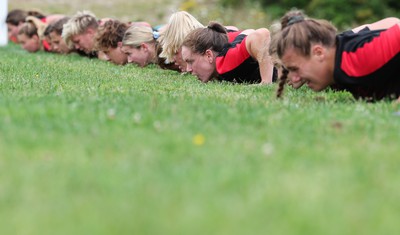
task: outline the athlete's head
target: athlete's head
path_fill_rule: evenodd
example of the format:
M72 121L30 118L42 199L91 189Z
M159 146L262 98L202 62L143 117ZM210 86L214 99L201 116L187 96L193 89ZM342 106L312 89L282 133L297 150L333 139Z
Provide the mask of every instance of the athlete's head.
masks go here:
M94 39L98 26L99 25L95 15L89 11L82 11L74 15L63 27L62 36L64 40L70 48L74 48L78 50L84 51L86 53L91 53L94 48Z
M27 11L19 9L16 9L9 11L6 18L6 22L8 30L8 36L9 40L15 43L19 43L18 42L17 38L18 32L23 23L25 23L26 17L31 16L41 19L45 17L43 14L37 11Z
M183 73L186 69L186 63L182 60L181 51L181 47L184 40L187 35L193 30L199 28L205 28L199 21L186 11L180 11L171 15L168 22L167 27L161 34L159 42L162 49L160 56L161 58L165 58L167 63L174 62L177 64Z
M121 51L127 55L129 63L133 63L138 65L142 67L146 66L151 63L157 63L157 50L156 52L157 39L159 35L158 32L154 32L151 27L143 26L130 26L126 31L123 38Z
M125 33L128 28L128 25L117 20L107 20L103 25L99 26L95 40L95 47L97 51L102 51L106 54L109 61L115 64L122 65L127 64L127 55L121 51L122 45L122 41Z
M42 22L38 18L31 16L26 17L26 22L21 25L19 29L17 37L18 41L21 45L21 47L29 52L35 52L40 50L42 46L41 45L41 40L42 42L44 32L47 25L46 24Z
M66 43L62 38L63 25L67 23L70 18L68 17L64 17L52 23L48 26L49 30L49 35L51 43L51 48L52 52L58 53L65 54L69 53L71 50Z
M187 63L187 71L198 77L202 82L207 82L213 78L216 73L216 69L215 58L218 53L222 52L225 46L228 42L228 38L226 29L220 24L215 22L211 22L207 28L202 28L196 29L190 32L185 39L182 45L182 56L183 60Z
M279 97L282 95L283 87L288 76L291 78L292 82L307 82L310 88L317 91L326 88L329 84L326 78L327 74L326 53L335 47L335 39L337 31L333 25L327 21L307 18L299 11L294 12L290 11L281 20L282 29L273 38L270 51L275 52L279 58L287 72L282 73L280 84L277 95Z

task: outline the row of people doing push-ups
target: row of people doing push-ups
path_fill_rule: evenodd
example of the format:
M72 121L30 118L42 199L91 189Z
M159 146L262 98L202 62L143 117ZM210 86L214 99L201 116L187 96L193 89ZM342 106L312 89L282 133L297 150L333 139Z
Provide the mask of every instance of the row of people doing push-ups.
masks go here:
M157 30L145 22L134 22L126 23L113 19L104 19L98 20L94 14L88 11L79 12L71 17L56 15L45 16L38 14L32 14L19 10L14 10L8 13L6 22L8 26L10 40L20 44L26 51L33 52L42 50L66 54L72 52L109 61L119 65L134 63L142 67L154 62L162 68L191 73L204 83L213 80L221 80L239 83L256 83L269 84L276 81L279 75L278 97L282 96L284 86L288 84L295 88L307 85L313 90L320 91L328 88L348 91L358 98L369 100L398 99L400 95L400 20L394 17L388 18L339 33L331 23L325 20L309 18L302 11L294 10L287 12L281 19L280 29L272 33L267 28L240 30L233 26L224 26L214 21L205 26L185 10L174 13L166 24Z

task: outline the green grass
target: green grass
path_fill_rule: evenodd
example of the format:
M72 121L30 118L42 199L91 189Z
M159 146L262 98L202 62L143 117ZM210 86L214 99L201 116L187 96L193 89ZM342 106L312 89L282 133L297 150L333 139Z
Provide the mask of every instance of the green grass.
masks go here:
M0 50L0 234L206 234L341 234L398 234L400 214L399 162L400 116L396 115L399 107L390 102L366 103L353 100L348 93L313 93L306 89L296 90L287 89L284 100L275 100L274 95L276 86L236 85L225 83L202 84L193 77L151 67L143 69L131 65L122 67L73 55L65 56L42 53L28 54L12 44Z

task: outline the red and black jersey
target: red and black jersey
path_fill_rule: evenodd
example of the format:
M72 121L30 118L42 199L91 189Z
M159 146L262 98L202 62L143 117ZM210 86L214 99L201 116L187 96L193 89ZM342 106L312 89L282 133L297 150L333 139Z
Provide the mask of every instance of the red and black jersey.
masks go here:
M378 100L385 98L397 98L400 94L400 27L396 25L386 30L370 30L366 28L357 33L351 31L347 31L338 35L336 39L337 48L336 53L334 74L335 86L352 93L354 97L359 98Z
M252 58L247 50L246 45L246 41L247 35L243 34L239 34L232 42L227 44L224 49L216 58L216 69L219 76L218 79L232 82L245 83L261 83L261 77L258 62Z
M235 39L242 31L233 31L231 30L227 32L228 40L229 43L232 43Z

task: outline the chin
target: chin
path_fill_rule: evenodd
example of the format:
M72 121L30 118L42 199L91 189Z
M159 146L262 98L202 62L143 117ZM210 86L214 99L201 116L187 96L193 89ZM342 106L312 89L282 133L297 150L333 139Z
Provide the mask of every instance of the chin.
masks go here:
M198 78L201 82L206 83L210 80L206 78L202 78L198 77Z
M327 87L321 86L317 86L319 87L312 87L311 89L317 92L319 92L325 89Z

